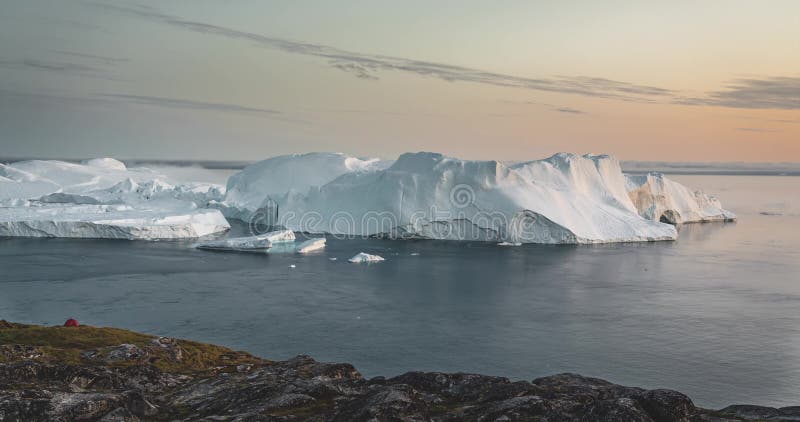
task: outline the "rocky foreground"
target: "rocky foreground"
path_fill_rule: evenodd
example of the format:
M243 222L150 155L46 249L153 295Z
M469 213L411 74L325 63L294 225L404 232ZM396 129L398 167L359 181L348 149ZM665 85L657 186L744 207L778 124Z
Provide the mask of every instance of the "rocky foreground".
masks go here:
M483 375L411 372L396 377L364 379L352 365L341 363L320 363L305 355L285 361L270 361L218 346L141 334L113 328L31 326L0 321L0 421L138 421L142 420L269 421L309 420L318 421L703 421L747 420L800 421L800 406L778 409L755 406L733 406L717 411L697 408L687 396L672 390L649 390L622 386L573 374L562 374L536 379L530 382Z

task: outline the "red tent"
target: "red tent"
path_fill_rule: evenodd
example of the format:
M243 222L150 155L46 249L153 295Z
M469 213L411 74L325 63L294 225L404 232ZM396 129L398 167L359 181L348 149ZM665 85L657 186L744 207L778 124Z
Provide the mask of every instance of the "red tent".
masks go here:
M64 324L65 327L78 327L79 325L78 321L76 319L70 318Z

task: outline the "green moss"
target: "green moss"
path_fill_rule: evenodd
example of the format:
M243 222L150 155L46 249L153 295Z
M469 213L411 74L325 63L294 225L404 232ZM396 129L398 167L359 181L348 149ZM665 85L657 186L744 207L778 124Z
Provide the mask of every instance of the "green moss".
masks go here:
M168 351L156 346L152 346L150 342L155 336L114 328L85 326L75 327L52 327L18 324L0 321L0 345L11 345L16 344L36 347L44 354L39 360L72 364L90 364L82 356L83 352L128 343L147 349L149 356L147 364L151 364L166 372L195 373L221 368L229 371L241 364L264 364L269 362L243 352L238 352L224 347L179 339L178 344L182 351L181 359L176 360L171 357ZM119 361L109 366L130 366L139 362ZM0 353L0 362L10 360Z
M43 346L66 349L80 349L85 350L125 343L135 344L149 341L154 337L116 328L101 328L88 326L72 327L62 327L26 326L22 325L12 328L0 329L0 344L21 344L33 346Z

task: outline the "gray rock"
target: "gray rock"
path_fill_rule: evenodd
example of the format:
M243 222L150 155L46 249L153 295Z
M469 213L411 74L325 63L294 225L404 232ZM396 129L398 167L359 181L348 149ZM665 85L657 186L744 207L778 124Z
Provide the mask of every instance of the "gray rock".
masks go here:
M513 382L505 378L463 373L411 372L392 378L377 377L367 381L351 364L319 363L306 355L278 362L265 361L216 367L208 371L188 374L163 372L150 361L152 348L180 351L179 341L159 338L141 347L124 344L86 352L82 364L68 364L32 359L0 364L0 421L65 421L80 420L125 422L159 420L246 421L528 421L602 421L669 422L741 420L800 421L800 407L780 409L739 405L715 411L697 408L687 396L672 390L648 390L618 385L603 380L572 374L560 374L525 382ZM19 358L32 351L21 346L22 353L12 352ZM177 359L185 354L169 354Z

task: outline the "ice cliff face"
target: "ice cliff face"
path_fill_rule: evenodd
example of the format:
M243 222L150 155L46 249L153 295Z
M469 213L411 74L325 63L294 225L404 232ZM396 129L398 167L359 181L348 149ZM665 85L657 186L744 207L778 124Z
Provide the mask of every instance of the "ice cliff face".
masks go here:
M121 162L108 158L90 160L77 164L58 161L26 161L0 166L0 236L110 238L135 239L166 239L199 237L226 230L231 226L218 210L203 209L210 200L220 200L225 188L216 185L196 183L172 185L166 177L146 168L129 169Z
M116 239L137 239L148 240L196 238L228 230L230 226L224 216L216 210L163 210L139 209L124 205L61 205L45 205L15 208L0 208L0 236L25 237L101 238Z
M467 161L432 153L411 153L400 156L389 168L347 172L319 186L309 186L306 192L296 191L270 196L280 209L280 223L296 230L347 235L520 242L525 243L588 243L665 240L674 239L677 234L674 227L642 218L628 196L623 175L616 160L607 156L580 156L572 154L559 154L547 159L508 166L495 161ZM251 199L248 204L228 195L226 202L240 204L254 212L258 201ZM259 180L245 180L243 174L234 180L238 186L258 186ZM249 195L244 189L237 189L237 195Z
M678 183L667 178L662 173L651 173L644 175L627 175L627 187L631 200L641 216L650 220L673 224L715 221L732 221L736 219L735 214L722 208L720 201L716 198L699 191L694 191Z

